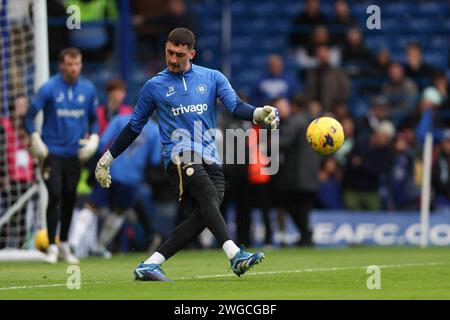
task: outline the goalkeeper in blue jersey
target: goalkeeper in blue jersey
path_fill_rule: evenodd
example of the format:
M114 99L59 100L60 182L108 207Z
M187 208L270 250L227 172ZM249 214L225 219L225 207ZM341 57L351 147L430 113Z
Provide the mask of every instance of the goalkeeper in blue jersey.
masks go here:
M49 200L47 210L47 226L49 245L46 263L56 263L60 254L69 264L78 263L78 259L72 254L68 244L68 236L74 207L76 199L76 189L80 177L81 163L87 161L97 150L99 137L95 131L97 98L95 87L90 81L80 76L82 65L82 59L81 52L75 48L68 48L61 51L59 61L60 73L51 77L47 82L42 85L33 99L24 119L24 126L31 138L32 151L42 164L42 173L49 195ZM43 111L43 122L41 135L36 129L34 122L36 116L39 111ZM57 226L60 221L60 242L59 249L55 244Z
M175 228L171 236L145 261L138 265L134 272L136 280L153 281L171 281L164 274L161 265L207 228L212 232L230 261L233 272L239 276L263 259L263 252L250 253L243 251L231 239L219 208L224 194L224 177L220 160L215 150L216 146L207 141L197 142L195 136L216 128L216 99L218 98L235 117L259 123L269 124L274 129L278 127L279 117L275 108L268 106L256 108L242 102L223 74L217 71L195 65L189 61L195 57L195 36L190 30L178 27L169 33L165 48L167 68L148 81L141 90L138 101L130 120L109 150L103 154L96 166L96 178L102 187L110 187L111 179L109 168L111 164L132 142L138 135L155 110L158 118L164 164L170 179L179 197L180 208L189 217ZM190 136L191 140L176 141L170 138L175 131L184 133L185 137ZM186 160L190 153L195 161ZM202 131L198 132L198 122Z
M103 218L103 222L99 234L97 241L97 247L90 252L92 254L106 258L110 258L111 254L106 248L116 235L120 229L126 216L134 207L136 203L138 194L138 189L144 177L145 169L149 166L158 166L161 162L161 146L157 124L151 119L144 127L141 133L119 158L111 164L110 173L115 182L110 188L105 189L96 184L91 193L90 197L85 206L80 212L78 221L75 225L72 234L71 243L76 246L78 245L89 226L93 224L95 217L93 213L97 212L99 218ZM99 150L105 150L116 138L129 121L131 116L130 114L124 114L113 117L100 139Z

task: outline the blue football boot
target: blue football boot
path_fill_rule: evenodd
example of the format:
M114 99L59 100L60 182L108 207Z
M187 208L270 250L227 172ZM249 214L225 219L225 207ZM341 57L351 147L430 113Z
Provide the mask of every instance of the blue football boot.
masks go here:
M135 278L136 280L145 281L158 281L171 282L172 280L166 277L164 272L159 264L145 264L143 261L142 263L138 265L134 272Z
M241 249L230 261L232 270L236 275L240 277L242 275L248 270L254 266L262 261L265 257L263 252L250 253L243 250L242 246Z

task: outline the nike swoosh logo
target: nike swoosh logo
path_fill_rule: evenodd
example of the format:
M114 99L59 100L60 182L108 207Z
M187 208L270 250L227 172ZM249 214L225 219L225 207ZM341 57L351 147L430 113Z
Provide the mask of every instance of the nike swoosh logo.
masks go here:
M166 97L168 97L176 93L175 90L174 92L168 93L167 92Z

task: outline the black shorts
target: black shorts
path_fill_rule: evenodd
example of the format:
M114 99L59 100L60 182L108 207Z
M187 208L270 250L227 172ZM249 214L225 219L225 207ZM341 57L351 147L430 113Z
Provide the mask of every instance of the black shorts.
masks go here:
M51 154L49 154L44 161L42 175L50 196L62 196L65 194L71 194L75 192L80 178L81 166L80 162L77 157L66 158Z
M211 164L204 163L200 164L186 163L175 164L170 162L167 169L167 172L172 185L177 195L179 203L181 202L184 196L186 196L188 188L193 180L203 176L208 176L214 185L219 197L222 198L225 190L225 180L223 172L222 165L216 164L215 163Z

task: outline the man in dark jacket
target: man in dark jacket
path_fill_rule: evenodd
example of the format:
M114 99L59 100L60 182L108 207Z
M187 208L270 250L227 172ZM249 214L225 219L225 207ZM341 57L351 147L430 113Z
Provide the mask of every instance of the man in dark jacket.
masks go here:
M330 49L326 46L319 46L316 50L316 55L319 65L315 68L309 71L307 75L305 87L305 97L309 100L315 100L320 102L323 106L324 111L331 111L332 106L339 102L345 102L349 100L351 96L351 80L342 68L330 66Z
M391 163L391 157L392 153L390 144L396 130L390 121L384 120L377 127L373 132L368 131L360 135L356 141L354 146L348 157L344 171L343 185L344 193L344 201L347 208L353 210L381 210L381 202L378 191L383 178L388 174Z
M318 174L320 166L320 155L312 150L306 139L306 130L309 123L312 119L309 113L300 109L301 105L293 104L290 110L279 110L284 123L282 129L280 126L280 168L277 178L277 190L279 190L281 199L281 206L290 213L294 222L298 228L301 234L301 238L297 245L312 245L312 232L309 228L309 214L314 204L316 193L319 187ZM282 105L275 103L275 106Z
M289 35L289 44L291 48L296 48L305 44L308 39L308 35L316 25L326 25L328 22L320 7L320 0L307 0L304 7L304 10L297 15L294 19L291 31Z

